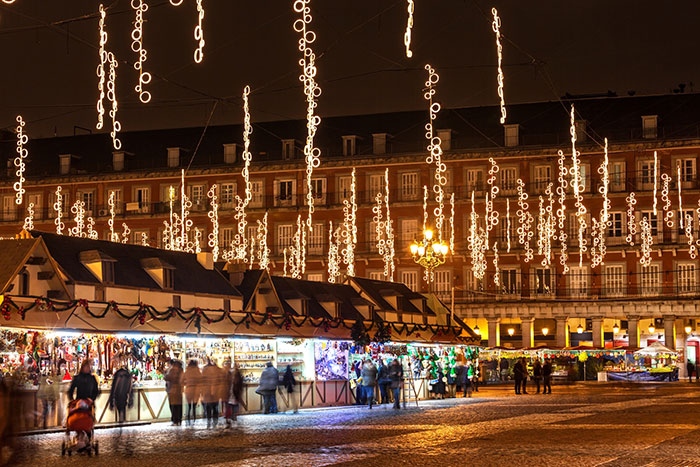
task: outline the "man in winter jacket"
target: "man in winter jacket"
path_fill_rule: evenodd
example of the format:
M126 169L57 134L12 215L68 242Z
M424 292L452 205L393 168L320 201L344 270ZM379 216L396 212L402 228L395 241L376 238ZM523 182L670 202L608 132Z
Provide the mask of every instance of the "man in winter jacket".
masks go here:
M261 375L258 387L255 392L263 396L264 413L278 413L276 395L277 388L279 384L279 373L270 360Z
M378 370L371 360L368 359L363 366L362 371L362 382L364 390L365 396L368 401L369 409L372 409L374 397L374 392L377 379Z
M124 368L120 368L113 375L111 391L110 392L108 404L110 408L115 411L115 420L120 424L126 421L126 407L132 405L132 378L128 371Z
M403 380L403 368L398 358L393 360L390 366L389 371L389 378L391 382L391 387L393 394L394 402L393 409L400 409L401 389L402 384Z
M91 369L89 361L85 360L81 366L80 373L73 378L68 391L68 396L70 400L74 400L74 391L76 394L76 399L90 399L94 401L100 393L97 381L94 375L91 374Z

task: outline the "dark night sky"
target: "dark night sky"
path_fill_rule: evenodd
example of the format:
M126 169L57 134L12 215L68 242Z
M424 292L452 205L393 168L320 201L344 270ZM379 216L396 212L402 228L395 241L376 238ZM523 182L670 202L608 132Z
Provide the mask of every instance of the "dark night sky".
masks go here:
M697 82L700 69L697 35L700 1L660 2L656 0L497 0L493 4L478 0L416 0L412 59L405 58L403 40L406 17L406 0L312 0L311 7L318 38L313 45L318 58L318 80L323 91L317 111L322 116L381 112L424 108L421 91L425 79L424 64L431 63L441 76L437 98L446 107L497 104L494 36L487 16L496 5L503 22L506 103L552 100L566 92L578 94L617 91L620 96L633 89L639 94L666 93L680 83ZM149 89L155 98L150 105L140 104L133 88L137 74L127 63L119 63L117 89L123 130L132 130L205 125L216 98L229 98L216 104L212 125L241 121L240 94L245 83L254 89L250 99L253 121L304 118L305 104L299 81L297 37L291 26L295 18L291 0L205 0L205 57L202 65L193 64L196 1L187 0L177 9L164 0L150 0L144 28L144 44L149 54L146 69L156 75ZM73 134L73 125L94 128L95 117L97 49L79 41L97 45L97 18L92 18L50 28L42 25L97 12L97 0L18 0L12 5L0 4L0 49L3 55L0 100L0 128L14 128L14 118L19 112L27 119L30 137ZM129 50L132 15L128 0L104 1L111 8L107 19L108 47L122 60L133 62L135 55ZM528 64L532 56L545 64L537 67Z

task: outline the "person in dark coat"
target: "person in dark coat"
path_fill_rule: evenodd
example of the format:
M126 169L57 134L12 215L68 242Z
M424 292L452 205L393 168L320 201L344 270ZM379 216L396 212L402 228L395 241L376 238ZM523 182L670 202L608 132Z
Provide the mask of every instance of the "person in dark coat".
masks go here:
M696 368L694 364L691 360L688 360L686 365L687 369L688 378L688 382L692 382L692 377L695 372L696 378L696 382L698 382L699 381L697 371L696 373Z
M97 398L100 392L97 381L94 375L91 374L91 367L89 361L87 359L82 363L80 373L73 377L71 384L68 391L68 396L70 400L76 399L89 399L93 401Z
M551 394L551 384L552 364L550 359L546 359L544 364L542 368L542 372L544 384L543 389L543 394Z
M171 413L171 420L174 426L180 426L182 422L183 391L184 379L184 373L182 363L174 359L171 363L170 367L164 378L166 382L166 390L168 397Z
M381 400L381 404L389 403L389 389L390 381L388 377L389 370L386 364L380 359L379 362L378 373L377 380L380 392Z
M232 421L236 421L238 411L242 400L243 386L243 378L238 365L234 365L232 372L231 370L230 385L230 390L227 402L225 417L227 426L230 426Z
M528 394L527 389L526 391L528 377L529 377L528 367L525 358L521 358L520 361L521 361L522 377L521 375L522 394Z
M132 377L125 368L121 368L115 372L112 379L112 384L108 404L110 409L115 411L115 418L117 423L124 423L126 420L126 410L127 406L131 407L133 405L132 392L132 385L133 381Z
M365 400L364 388L361 382L361 374L363 361L357 360L353 365L351 372L351 376L353 375L356 382L355 393L355 405L363 405Z
M378 371L376 367L368 358L363 366L361 371L363 391L366 399L368 403L369 409L372 409L374 398L375 386L376 386Z
M432 387L432 391L436 398L440 399L444 399L446 392L446 379L444 375L442 367L438 363L436 372L437 374L437 380L433 383Z
M292 409L293 413L298 413L298 400L295 394L296 380L294 376L293 371L290 365L287 365L283 378L282 383L287 393L289 398L289 402Z
M394 402L393 409L400 409L401 391L402 384L403 380L403 368L398 358L393 360L389 368L389 373L390 385L393 395Z
M536 385L536 393L539 394L540 392L540 386L542 379L542 367L541 363L538 358L537 360L536 358L533 368L533 379Z
M266 366L261 375L258 387L255 392L263 396L263 405L265 414L274 413L278 412L277 406L276 393L279 382L279 372L273 365L271 361L268 361Z
M513 367L513 373L515 384L515 394L521 394L522 379L524 372L522 361L517 359Z
M506 381L508 376L509 364L508 360L505 357L501 358L499 365L500 375L501 382L502 381Z
M456 393L460 391L464 391L464 397L466 397L466 367L462 361L458 361L455 366L455 375Z

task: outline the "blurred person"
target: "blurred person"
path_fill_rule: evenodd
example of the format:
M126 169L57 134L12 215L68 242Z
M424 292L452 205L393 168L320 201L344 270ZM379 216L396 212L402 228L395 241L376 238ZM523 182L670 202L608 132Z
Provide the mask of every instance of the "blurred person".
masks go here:
M132 390L133 379L128 370L122 367L115 372L112 380L112 384L108 402L109 408L115 411L115 419L120 425L126 421L126 410L127 406L131 407L133 405Z
M401 389L403 378L403 368L397 357L392 362L389 368L389 378L391 382L390 387L392 391L393 395L394 402L393 409L400 409L400 400Z
M436 363L436 378L432 385L432 391L435 398L440 399L444 399L446 392L446 379L441 365Z
M509 363L508 361L505 357L501 358L499 365L500 375L501 382L502 381L503 382L507 381L509 370Z
M100 392L97 380L91 372L91 366L89 360L85 359L80 368L80 372L72 379L71 384L68 390L68 394L69 400L78 399L89 399L94 402Z
M279 382L279 372L273 365L271 361L268 361L261 375L256 393L262 395L263 399L263 408L265 414L274 413L278 412L277 406L276 393Z
M0 381L0 465L11 465L15 464L15 455L19 452L15 450L16 433L19 429L21 416L20 406L17 402L20 400L18 381L14 375L6 374Z
M202 402L206 416L208 428L215 427L218 425L219 412L218 408L220 399L221 369L209 358L208 362L202 370L201 395Z
M364 364L361 371L363 391L368 404L369 409L372 409L374 399L374 395L378 371L376 367L370 359L367 359Z
M56 410L56 404L60 397L59 385L55 375L51 370L45 375L39 375L37 397L41 402L42 410L41 414L42 426L46 430L49 415L55 414Z
M226 423L227 426L231 426L231 423L237 419L237 415L241 401L243 389L243 377L237 365L234 365L229 382L230 380L230 387L227 400L225 413Z
M533 381L535 382L536 386L536 393L539 394L540 392L540 387L542 379L542 367L541 362L537 358L533 366Z
M696 378L696 382L698 382L699 381L697 372L696 371L696 367L692 361L688 359L686 365L688 377L688 382L692 382L692 377L695 372Z
M460 358L456 363L454 369L455 374L454 378L455 384L455 398L458 392L463 391L466 398L466 367Z
M201 392L202 375L196 360L190 360L184 373L185 396L187 404L187 424L190 425L194 423L197 417L197 405L199 401Z
M522 379L525 372L523 365L520 359L517 359L513 367L513 375L515 383L515 394L519 395L521 393Z
M295 395L295 390L296 382L291 365L287 365L285 372L283 376L282 383L288 395L290 405L294 414L298 413L298 401Z
M546 359L542 369L543 380L544 384L543 389L543 394L551 394L551 382L552 368L552 364L550 359Z
M173 360L170 362L170 366L164 377L166 384L166 390L168 397L171 414L172 426L180 426L182 422L183 389L184 373L181 362L177 360Z
M361 377L362 367L364 360L359 360L354 363L351 372L351 378L354 374L355 388L355 405L364 405L365 395Z
M378 362L378 372L377 381L381 398L381 404L385 404L389 402L389 389L390 381L388 377L388 367L384 361L380 359Z
M465 369L465 380L464 397L472 397L473 383L474 370L474 366L473 361L469 361Z

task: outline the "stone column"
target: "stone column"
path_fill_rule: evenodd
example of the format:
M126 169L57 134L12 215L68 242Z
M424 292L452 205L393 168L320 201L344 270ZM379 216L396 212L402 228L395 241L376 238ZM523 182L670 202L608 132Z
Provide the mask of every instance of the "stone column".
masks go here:
M639 316L634 316L632 317L627 317L628 325L628 335L629 341L628 345L631 347L639 347L640 342L639 323Z
M521 320L522 346L525 347L534 347L534 317L522 317Z
M676 329L675 324L676 316L663 316L664 326L664 332L665 346L674 351L676 347Z
M488 347L496 347L501 345L500 337L500 318L487 318L488 326Z
M677 331L676 336L676 349L681 349L683 357L683 361L679 365L679 377L682 379L687 377L687 369L686 364L688 360L687 349L687 335L685 331L685 320L677 318L675 323Z
M568 321L567 317L556 317L556 346L561 347L568 347L570 343L569 341L569 337Z
M592 325L592 338L594 347L604 347L604 340L603 317L591 317Z

